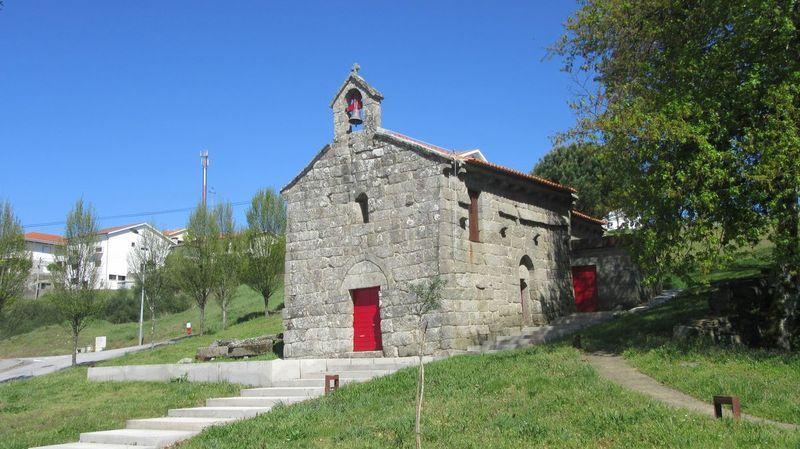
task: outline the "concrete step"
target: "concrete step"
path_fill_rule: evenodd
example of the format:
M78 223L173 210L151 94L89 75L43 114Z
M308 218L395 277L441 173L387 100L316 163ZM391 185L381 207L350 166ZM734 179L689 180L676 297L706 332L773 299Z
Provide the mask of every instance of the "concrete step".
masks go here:
M36 447L29 449L155 449L157 448L154 446L128 445L112 444L86 443L78 442L70 443Z
M235 419L227 418L189 417L163 417L159 418L141 419L128 420L125 428L134 429L176 430L199 431L209 426L230 423Z
M151 446L159 448L167 447L196 435L199 431L154 430L152 429L118 429L114 430L82 433L80 435L80 442L91 443L136 445Z
M315 397L324 394L324 387L321 386L317 387L273 387L253 388L241 390L241 396L246 397L280 397L284 396L297 397Z
M380 376L386 375L391 373L391 371L385 370L349 370L341 372L333 371L319 372L303 373L301 376L302 379L320 379L321 382L326 375L340 375L340 378L345 377L353 379L369 379Z
M325 371L332 373L345 373L353 371L371 371L376 370L393 372L411 366L416 366L416 362L392 363L387 363L363 365L339 364L328 362L327 370Z
M254 417L259 414L268 412L272 407L197 407L193 408L172 409L168 411L168 416L173 417L195 417L218 418L227 418L238 419Z
M317 379L310 379L308 378L278 381L273 381L273 387L324 387L324 378L321 377ZM340 376L340 385L341 385L353 382L362 382L368 380L367 378L361 378L355 379Z
M309 398L304 396L292 397L282 396L284 397L241 397L219 398L208 399L205 404L209 407L272 407L280 403L289 404L302 401Z

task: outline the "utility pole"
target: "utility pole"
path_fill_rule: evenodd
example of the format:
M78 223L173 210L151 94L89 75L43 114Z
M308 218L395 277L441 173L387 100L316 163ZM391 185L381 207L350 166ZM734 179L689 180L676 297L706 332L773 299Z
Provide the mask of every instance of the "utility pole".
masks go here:
M143 346L143 317L144 313L145 291L145 286L147 263L147 255L145 254L149 249L146 247L141 247L140 251L143 255L142 267L141 269L142 277L140 310L139 323L138 342L139 346Z
M209 158L207 150L203 150L200 154L202 167L202 204L205 208L207 204L207 171L209 164Z

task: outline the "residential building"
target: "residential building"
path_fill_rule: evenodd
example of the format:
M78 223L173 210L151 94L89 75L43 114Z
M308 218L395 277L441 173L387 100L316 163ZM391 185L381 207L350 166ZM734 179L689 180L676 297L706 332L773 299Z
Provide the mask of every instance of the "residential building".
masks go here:
M53 287L49 267L55 260L55 255L59 246L63 245L63 237L58 235L38 232L29 232L24 235L25 243L25 249L30 253L32 264L31 275L25 289L24 296L27 298L38 298L43 293Z
M187 233L187 228L180 228L182 229L165 230L161 232L166 236L176 245L181 245L185 241Z

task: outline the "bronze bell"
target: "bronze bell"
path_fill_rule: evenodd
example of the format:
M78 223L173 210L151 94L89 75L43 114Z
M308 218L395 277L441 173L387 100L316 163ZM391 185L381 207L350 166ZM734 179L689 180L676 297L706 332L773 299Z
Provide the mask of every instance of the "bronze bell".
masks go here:
M362 109L358 103L354 103L352 108L348 111L349 120L348 120L350 124L355 125L359 125L363 123Z

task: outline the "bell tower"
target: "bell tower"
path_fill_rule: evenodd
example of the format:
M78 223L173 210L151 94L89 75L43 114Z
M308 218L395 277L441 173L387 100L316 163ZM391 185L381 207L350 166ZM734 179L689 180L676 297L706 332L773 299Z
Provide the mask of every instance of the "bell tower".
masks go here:
M330 105L333 112L334 136L335 140L352 133L364 131L373 133L381 124L381 103L383 96L359 75L360 66L356 63L352 67L351 71L333 99Z

